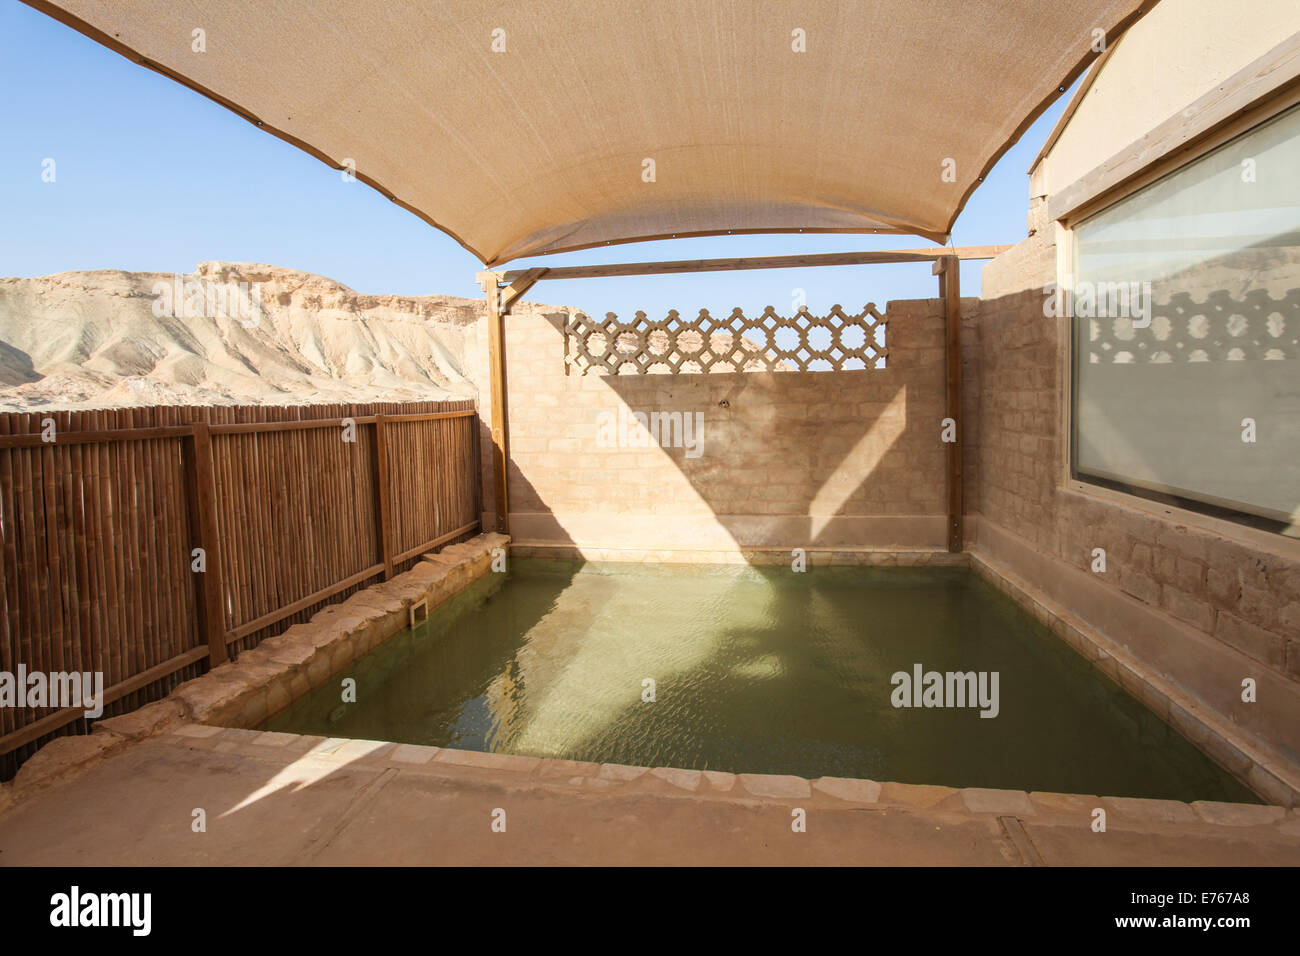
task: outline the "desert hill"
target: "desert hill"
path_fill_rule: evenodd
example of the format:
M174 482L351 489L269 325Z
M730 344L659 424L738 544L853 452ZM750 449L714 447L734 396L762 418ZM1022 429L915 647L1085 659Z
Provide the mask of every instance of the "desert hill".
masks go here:
M393 401L472 397L476 389L465 373L467 349L472 348L481 301L438 295L416 297L363 295L331 279L291 269L260 264L203 262L189 275L115 271L72 272L34 278L0 278L0 411L158 404L293 403L386 400Z

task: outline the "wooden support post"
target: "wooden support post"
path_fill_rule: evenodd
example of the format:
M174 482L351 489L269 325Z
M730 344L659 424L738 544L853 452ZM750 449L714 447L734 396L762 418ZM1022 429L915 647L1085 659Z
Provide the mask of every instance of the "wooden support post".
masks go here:
M375 460L374 471L375 493L376 531L379 548L378 562L382 564L384 569L384 580L390 580L394 574L393 549L387 444L387 436L383 414L376 414L375 419Z
M498 531L505 534L509 532L507 472L509 457L506 356L504 318L514 303L551 270L545 267L537 267L512 275L504 289L499 285L503 274L495 272L478 273L477 278L487 297L489 332L489 353L491 400L491 434L493 443L494 487Z
M487 297L488 314L491 418L490 426L493 448L494 497L496 514L496 530L502 533L509 533L508 512L507 467L509 459L507 420L507 381L504 324L504 313L500 304L500 293L495 274L488 274L482 283Z
M186 478L185 487L190 527L204 553L204 570L195 588L196 611L200 636L209 646L209 667L216 667L228 659L227 649L219 537L215 503L216 494L210 429L206 422L194 423L192 436L186 440L185 472Z
M953 255L935 261L933 272L939 276L939 295L943 303L945 328L945 415L955 423L955 440L947 444L946 482L948 505L948 550L953 553L963 551L963 446L961 317L959 259Z

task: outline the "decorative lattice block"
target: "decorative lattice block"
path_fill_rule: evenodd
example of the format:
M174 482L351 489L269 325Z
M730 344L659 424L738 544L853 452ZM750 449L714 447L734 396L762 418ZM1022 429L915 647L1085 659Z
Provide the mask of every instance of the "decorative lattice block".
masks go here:
M601 323L580 312L571 313L565 325L565 363L584 374L593 369L607 374L692 373L758 371L836 371L855 368L884 368L888 351L885 345L886 318L869 302L859 314L849 316L837 304L823 317L801 310L791 317L779 316L770 305L757 317L748 317L737 307L726 318L714 317L705 309L693 320L683 320L675 309L664 320L650 321L644 312L637 312L634 319L626 323L610 312ZM819 337L824 347L815 348L812 338L816 329L828 330Z

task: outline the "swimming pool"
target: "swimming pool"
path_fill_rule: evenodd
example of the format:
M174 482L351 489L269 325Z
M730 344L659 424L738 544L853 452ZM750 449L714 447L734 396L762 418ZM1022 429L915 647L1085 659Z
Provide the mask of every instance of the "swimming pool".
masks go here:
M879 781L1193 800L1260 801L1250 791L989 584L964 568L810 568L590 563L515 558L508 574L488 574L419 625L384 644L265 723L267 729L631 765L873 779ZM343 679L355 680L355 701L344 701Z

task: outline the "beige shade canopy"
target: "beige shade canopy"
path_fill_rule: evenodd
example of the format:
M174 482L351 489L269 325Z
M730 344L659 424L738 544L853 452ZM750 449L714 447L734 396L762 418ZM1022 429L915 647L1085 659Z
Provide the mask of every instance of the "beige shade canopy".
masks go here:
M1053 98L1095 58L1101 34L1111 43L1152 1L1132 0L523 0L490 4L483 0L27 0L31 5L139 62L183 82L336 167L355 168L357 177L452 236L489 266L524 256L672 236L784 232L909 233L944 242L958 213L987 170Z

